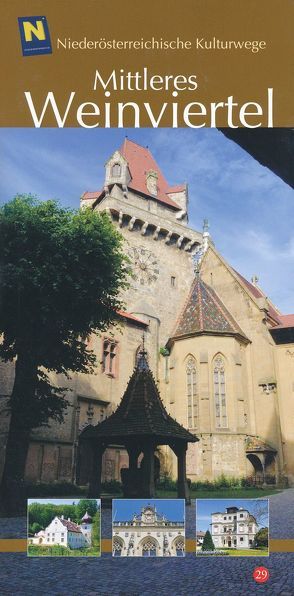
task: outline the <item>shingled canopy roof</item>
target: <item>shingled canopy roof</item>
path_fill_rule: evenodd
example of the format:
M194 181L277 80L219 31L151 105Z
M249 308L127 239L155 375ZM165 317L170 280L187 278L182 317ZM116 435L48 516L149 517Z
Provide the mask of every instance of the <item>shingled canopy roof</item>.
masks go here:
M233 317L224 305L214 290L205 283L201 278L198 272L192 284L191 290L186 303L180 316L171 339L174 340L184 337L203 333L229 335L236 335L242 338L248 342L248 339Z
M256 436L251 436L246 438L246 453L258 453L256 452L265 453L270 452L275 453L278 451L266 443L260 437Z
M168 414L161 400L158 389L146 358L146 354L143 350L139 356L137 364L128 384L127 388L119 405L115 412L102 422L95 426L88 426L81 435L81 439L105 439L108 444L115 442L124 444L128 438L140 440L147 438L154 438L157 444L168 444L174 441L195 442L200 440L189 432Z

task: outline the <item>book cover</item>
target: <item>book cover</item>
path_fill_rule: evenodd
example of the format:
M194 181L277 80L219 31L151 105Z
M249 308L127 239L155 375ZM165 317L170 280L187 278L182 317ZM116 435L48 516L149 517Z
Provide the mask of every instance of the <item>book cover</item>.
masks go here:
M2 8L1 62L3 77L0 118L1 169L0 202L0 589L3 594L161 594L292 594L294 537L293 378L294 334L293 273L293 5L292 1L192 0L141 3L97 0L76 2L4 1Z

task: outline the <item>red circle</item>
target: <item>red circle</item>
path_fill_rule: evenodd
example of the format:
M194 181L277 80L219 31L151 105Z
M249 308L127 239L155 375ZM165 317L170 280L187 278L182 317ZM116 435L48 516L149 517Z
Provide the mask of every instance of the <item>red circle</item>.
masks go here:
M258 583L264 583L268 580L270 576L269 571L266 567L261 566L256 568L255 567L253 574L253 579Z

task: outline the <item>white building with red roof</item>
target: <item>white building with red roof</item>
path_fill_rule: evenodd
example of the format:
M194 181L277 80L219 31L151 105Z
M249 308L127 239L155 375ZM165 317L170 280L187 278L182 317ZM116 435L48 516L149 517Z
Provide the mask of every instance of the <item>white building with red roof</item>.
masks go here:
M92 542L91 536L92 530L92 518L86 513L82 519L80 525L74 522L70 518L65 519L63 515L61 517L55 516L49 525L44 529L44 538L42 544L46 546L53 546L57 544L74 549L78 549L91 546Z

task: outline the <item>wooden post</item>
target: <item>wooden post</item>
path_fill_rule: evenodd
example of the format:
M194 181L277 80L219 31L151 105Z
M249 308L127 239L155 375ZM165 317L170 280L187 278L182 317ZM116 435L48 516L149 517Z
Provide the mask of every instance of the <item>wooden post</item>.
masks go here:
M100 496L101 492L101 485L102 463L102 457L106 447L99 443L94 442L92 445L93 455L92 469L90 478L88 496L90 498L96 498Z
M178 465L178 498L184 498L187 505L191 503L188 485L186 477L186 457L187 443L178 443L171 446L177 457Z
M138 466L138 458L140 451L136 446L128 446L127 449L128 454L129 458L129 469L132 471L137 470Z
M155 495L154 467L154 454L155 446L149 443L145 446L143 450L144 456L144 465L143 472L144 476L143 480L144 488L144 497L154 497Z

